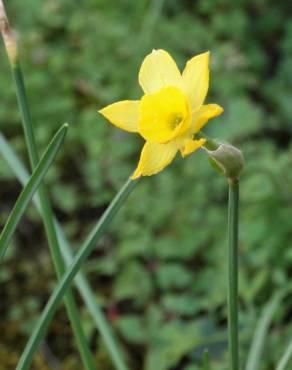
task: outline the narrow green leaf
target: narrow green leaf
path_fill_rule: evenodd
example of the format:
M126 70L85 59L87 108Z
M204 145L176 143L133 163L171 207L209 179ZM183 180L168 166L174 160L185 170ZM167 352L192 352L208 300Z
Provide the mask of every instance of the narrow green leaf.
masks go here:
M288 370L288 366L292 356L292 341L291 341L288 346L282 357L279 362L276 368L276 370Z
M22 70L20 64L20 60L18 51L18 47L8 20L2 0L0 0L1 20L1 31L6 49L15 86L17 99L21 117L21 121L24 132L26 144L29 156L32 172L38 164L39 160L38 151L28 102L26 92ZM40 184L38 193L42 211L41 215L45 229L48 243L58 279L62 276L65 271L65 264L62 258L61 249L58 240L53 218L53 214L46 188L43 184ZM69 320L71 324L77 347L79 351L82 362L86 370L96 370L95 362L91 352L82 326L77 304L71 291L67 291L64 301Z
M16 92L26 144L30 160L32 170L34 170L38 163L39 159L38 151L28 102L26 92L22 70L20 64L20 59L18 58L11 66L11 70L15 86ZM51 255L58 279L62 276L65 271L65 265L61 253L61 249L58 240L53 219L53 214L47 190L43 183L39 187L38 193L42 211L41 214ZM76 343L85 370L96 370L95 362L86 339L82 324L81 318L79 314L77 304L71 291L68 291L64 299L66 309Z
M112 220L118 211L125 202L132 191L138 182L130 179L129 178L110 204L85 241L64 275L59 281L45 307L34 329L15 370L23 370L28 369L32 361L34 354L38 348L40 342L43 338L50 322L57 308L68 288L84 262L96 244L99 239L104 233Z
M128 370L121 353L119 344L101 308L98 304L95 295L82 271L79 271L75 279L76 284L80 294L84 300L85 304L89 311L96 326L102 337L114 364L117 370ZM13 149L0 131L0 152L5 160L20 182L25 185L29 179L29 174L15 153ZM61 246L61 251L67 267L72 263L73 257L72 248L67 240L65 235L61 227L56 218L54 218L54 221L59 242ZM38 194L32 199L40 213L41 211L41 206Z
M67 124L64 124L59 130L53 138L42 157L29 180L23 189L18 198L1 233L0 238L0 260L4 256L14 232L31 199L41 183L45 175L50 167L56 156L60 148L64 141L68 126Z
M272 318L278 306L282 296L282 294L277 293L266 306L261 316L258 321L252 342L250 348L246 365L246 370L258 370L259 368L264 346L267 336L269 327L272 321Z
M270 325L271 325L273 316L276 310L279 306L281 301L285 295L292 291L292 284L290 283L276 293L272 298L263 311L263 312L257 323L253 339L249 351L245 369L248 370L258 370L262 356L265 343Z

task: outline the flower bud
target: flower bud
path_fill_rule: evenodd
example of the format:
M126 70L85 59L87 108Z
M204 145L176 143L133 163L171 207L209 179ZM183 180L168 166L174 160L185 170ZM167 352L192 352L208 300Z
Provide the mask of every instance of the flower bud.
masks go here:
M243 168L244 164L244 158L242 152L237 148L227 143L222 143L218 142L218 148L214 150L208 150L206 147L205 149L211 161L211 163L215 169L219 170L220 173L230 179L238 179L239 176Z

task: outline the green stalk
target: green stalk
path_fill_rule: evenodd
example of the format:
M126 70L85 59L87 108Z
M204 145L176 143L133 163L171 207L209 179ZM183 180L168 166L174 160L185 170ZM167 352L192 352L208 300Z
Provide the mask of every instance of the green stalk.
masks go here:
M85 304L91 315L97 329L100 333L105 345L114 364L117 370L128 370L127 366L123 358L118 341L115 337L111 327L108 322L101 308L97 302L95 295L82 271L79 271L75 279L76 285L82 298L83 298ZM0 132L0 151L9 166L23 185L25 185L29 179L29 175L25 168L3 135ZM61 251L67 267L70 265L73 260L72 248L67 240L65 235L61 227L56 218L54 218L55 226L59 242L61 246ZM41 210L39 199L36 195L33 199L33 201L36 206L40 214Z
M238 177L244 166L244 158L242 152L235 147L227 143L220 143L209 138L200 131L195 137L207 139L204 146L212 166L218 172L228 178L229 188L228 213L228 340L229 346L230 370L239 370L239 355L238 332L238 231L239 185Z
M224 176L228 179L229 187L228 214L228 337L230 364L230 370L239 370L239 356L238 333L238 231L239 185L239 176L244 166L244 157L241 151L237 148L230 144L211 139L201 132L198 132L195 137L205 139L204 149L209 157L210 162L213 168L220 174Z
M32 170L37 166L39 159L35 137L24 84L23 77L19 61L17 44L12 33L2 0L0 0L0 26L15 84L19 108L21 113L22 123L25 135ZM64 262L62 258L54 224L53 217L48 195L44 183L39 188L38 192L42 210L42 216L53 261L57 274L59 280L65 271ZM92 355L89 349L81 323L81 319L72 293L69 291L65 298L65 304L82 361L86 370L92 370L96 369Z
M238 336L238 222L239 188L239 180L235 178L228 178L229 186L228 216L228 333L229 345L230 367L231 370L239 370L239 359Z
M129 179L122 188L110 204L82 246L64 275L58 283L38 320L16 368L16 370L23 370L28 369L32 361L33 356L39 345L55 312L67 289L69 288L72 281L81 268L82 264L95 246L100 237L103 235L113 218L124 203L136 185L138 181L134 181Z
M219 145L220 145L216 140L212 139L205 134L201 131L196 134L196 139L205 139L206 141L204 145L204 147L208 150L213 151L217 149L218 149Z
M210 370L210 365L209 367L210 362L210 358L209 351L208 349L205 349L203 353L203 370Z

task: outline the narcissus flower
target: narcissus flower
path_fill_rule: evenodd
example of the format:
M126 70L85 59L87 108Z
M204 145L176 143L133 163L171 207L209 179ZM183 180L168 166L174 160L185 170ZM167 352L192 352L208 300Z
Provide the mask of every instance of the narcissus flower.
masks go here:
M172 162L179 150L184 158L205 144L205 139L195 139L195 134L199 132L209 119L222 114L223 110L218 104L203 104L208 90L209 80L209 52L198 55L188 61L182 75L175 62L165 50L153 50L144 60L141 66L139 74L139 82L143 90L144 94L140 100L125 100L110 105L98 111L112 123L123 130L140 134L146 141L141 153L140 160L132 178L135 179L141 176L149 176L159 172Z

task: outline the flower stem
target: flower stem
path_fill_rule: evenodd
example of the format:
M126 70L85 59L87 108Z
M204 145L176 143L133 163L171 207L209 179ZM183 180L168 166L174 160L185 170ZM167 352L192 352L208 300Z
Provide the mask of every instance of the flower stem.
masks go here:
M116 369L117 370L129 370L125 361L118 341L100 305L98 304L95 293L92 289L82 271L79 271L74 281L85 304L95 324L96 328L100 333L105 345ZM0 131L0 152L12 171L24 187L29 180L29 174L5 138ZM57 219L54 217L55 226L63 257L67 267L68 267L73 260L73 256L72 247L69 243ZM38 197L33 197L33 201L40 215L41 213L41 206Z
M209 351L208 349L205 349L203 353L203 370L210 370L209 363L210 365L210 360Z
M15 370L24 370L28 369L32 361L33 356L36 351L59 304L82 265L96 244L99 239L104 233L112 220L118 211L125 202L130 194L133 190L138 182L138 180L133 180L129 179L117 194L99 220L96 225L83 244L70 265L58 283L39 318L37 323L23 352L18 364Z
M238 224L239 220L238 216L239 204L239 175L244 166L244 157L241 151L237 148L227 143L221 143L210 138L200 131L195 135L198 139L202 138L206 139L204 147L215 170L228 179L229 187L228 214L228 336L230 363L230 370L239 370L239 356L238 333Z
M228 338L229 344L230 366L230 370L239 370L239 360L238 337L238 216L239 194L239 180L234 178L228 178L229 186L228 216Z
M215 140L212 139L205 134L201 131L196 134L196 139L205 139L206 141L204 145L205 148L212 151L218 149L219 145L219 143Z

